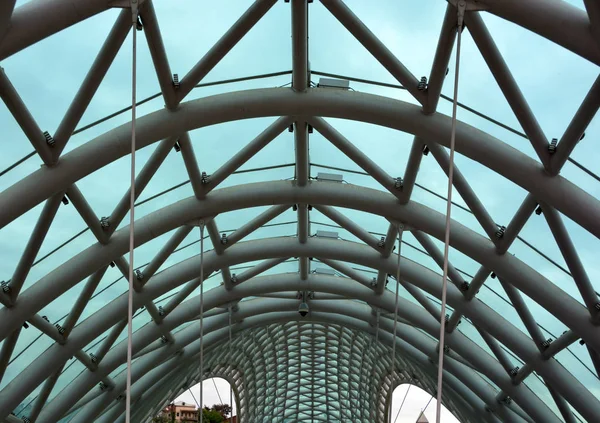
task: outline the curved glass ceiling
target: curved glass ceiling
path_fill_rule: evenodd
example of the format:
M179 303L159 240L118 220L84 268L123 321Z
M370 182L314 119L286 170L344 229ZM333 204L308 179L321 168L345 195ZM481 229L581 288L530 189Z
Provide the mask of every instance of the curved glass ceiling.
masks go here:
M421 388L434 395L440 322L448 162L456 54L456 1L427 0L413 4L384 0L374 3L357 0L216 2L142 0L136 38L136 169L132 421L142 422L202 377L225 377L238 390L241 421L320 421L385 419L393 389L419 373ZM600 188L598 138L600 10L587 1L508 2L468 1L461 43L446 329L444 404L460 421L476 421L480 413L490 413L489 421L600 421L600 266ZM3 148L0 163L0 418L45 422L119 421L123 418L126 373L131 104L133 38L130 1L84 0L73 6L61 0L4 1L0 8L0 123ZM198 370L201 260L204 267L204 342L208 369ZM333 383L350 392L365 390L363 399L328 392ZM352 367L366 355L373 367L376 354L384 365L368 370ZM311 310L305 318L296 312L304 300ZM399 308L394 310L398 275ZM237 350L228 345L229 327ZM391 372L392 348L398 357ZM306 341L311 357L302 355Z

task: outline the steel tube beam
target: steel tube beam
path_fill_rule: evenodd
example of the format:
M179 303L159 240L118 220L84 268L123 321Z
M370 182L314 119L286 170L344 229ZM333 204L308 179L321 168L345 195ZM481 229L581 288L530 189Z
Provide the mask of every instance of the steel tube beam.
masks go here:
M595 63L600 65L600 51L590 30L590 20L585 11L565 2L554 0L545 0L543 5L545 14L539 15L539 2L531 0L507 0L486 4L487 11L532 31ZM108 9L109 5L105 0L89 0L73 9L71 0L37 0L14 9L10 27L0 48L0 61L33 44L76 23ZM44 25L39 24L42 16L44 20Z
M310 162L309 155L308 127L306 121L295 121L294 126L295 160L296 166L296 175L295 175L298 186L304 186L308 183Z
M168 112L161 110L137 119L136 144L141 148L176 133L225 121L262 116L298 115L309 112L315 115L337 117L373 123L415 134L445 145L450 141L446 139L451 125L450 118L439 114L424 115L418 107L396 100L358 92L332 92L328 90L313 90L300 94L284 88L272 88L225 94L195 100L176 110ZM552 177L540 171L539 163L487 134L458 121L456 135L456 151L478 162L499 173L566 215L596 236L600 236L600 201L560 176ZM61 167L50 170L42 168L0 193L0 228L54 193L65 189L72 183L128 153L129 149L127 143L130 124L125 124L63 156ZM243 101L245 108L235 107ZM22 196L27 191L30 195Z
M45 239L49 229L55 217L64 195L63 193L58 193L48 199L34 227L30 237L18 263L10 281L10 294L13 301L17 300L20 291L28 275L32 265L39 252L41 246Z
M99 347L95 355L97 359L97 363L101 362L106 354L110 349L127 324L127 320L123 320L119 322L112 328L107 336Z
M537 203L534 197L529 193L507 226L505 233L501 240L497 245L497 250L499 254L505 254L516 238L536 208Z
M323 257L318 257L319 261L325 264L341 273L345 275L349 278L358 282L363 286L373 288L372 281L357 270L346 264L340 261L335 260L331 260Z
M107 232L101 227L100 221L91 207L75 183L66 189L66 195L76 209L95 237L101 244L105 244L108 242L109 236Z
M276 0L256 0L250 7L227 31L204 56L185 76L181 81L180 87L177 91L177 97L178 103L186 97L186 96L220 61L243 37L269 10L276 2Z
M384 170L369 158L363 151L359 149L334 128L323 119L319 117L313 117L308 120L316 130L333 144L337 148L366 172L370 175L385 188L398 197L402 196L399 191L395 186L393 178L387 174Z
M206 228L209 235L215 251L218 255L222 255L224 251L224 246L221 241L220 233L216 224L215 219L210 219L206 224ZM225 266L220 269L223 282L226 289L232 289L233 285L231 274L230 270L228 266Z
M170 137L160 142L150 157L136 176L134 186L135 199L136 201L164 161L171 150L176 141L176 137ZM119 202L111 214L109 220L111 224L109 228L109 234L113 233L130 210L131 194L131 186L124 194Z
M470 186L467 180L460 171L457 166L454 166L453 175L453 185L456 189L482 227L485 232L492 241L498 243L495 234L497 228L496 224ZM445 173L448 175L450 163L449 155L443 147L439 144L431 143L428 147L436 160Z
M329 305L325 306L317 305L316 307L320 310L326 310L330 312L348 314L344 310L353 308L340 304L336 303ZM515 396L515 400L520 394L512 395L515 394L514 388L509 382L505 383L507 388L511 391L511 395ZM387 332L391 330L392 322L386 322L382 322L383 326L382 328ZM280 302L276 302L272 304L277 304L277 307L290 307L289 305L283 304ZM431 343L431 349L430 353L434 355L435 345L432 341L428 341ZM399 330L399 334L402 336L406 336L409 334L403 330ZM362 307L366 309L363 313L363 315L370 315L367 306ZM261 312L267 312L266 308L263 304L260 308ZM295 303L293 301L291 306L292 310L295 308ZM118 390L114 393L115 397L121 389L117 389ZM172 350L176 350L178 347L174 345ZM195 327L191 328L195 331L199 330ZM162 356L166 356L166 352L162 352ZM546 415L545 419L546 418L550 418L550 415ZM390 295L390 302L394 302L393 301ZM431 325L436 325L432 320ZM411 329L413 328L407 327L405 329ZM196 338L195 334L192 339ZM327 307L324 309L321 307ZM541 410L537 410L538 413ZM554 421L552 418L550 421ZM417 348L422 348L421 346ZM404 333L404 335L401 334ZM524 393L524 391L521 392Z
M424 92L417 89L418 82L415 77L395 56L360 20L341 0L321 0L321 2L352 35L385 67L392 76L398 80L417 101L422 104L426 104L426 96Z
M597 376L600 378L600 354L594 349L589 345L586 344L587 349L593 364L596 371Z
M374 249L381 253L383 249L379 245L379 240L351 219L345 216L334 208L329 206L314 206L318 211L330 219ZM392 236L392 246L394 241Z
M53 162L51 150L42 131L28 109L16 90L8 78L3 68L0 66L0 97L4 102L6 106L46 166L52 166Z
M179 138L178 142L180 146L181 152L188 175L196 198L204 198L204 190L202 177L199 168L191 141L188 132L184 132Z
M416 180L423 154L422 152L424 144L423 140L419 137L415 136L413 140L407 163L404 175L402 187L402 195L400 200L404 205L410 201L411 196Z
M11 24L0 47L0 61L33 44L78 22L82 21L108 9L109 5L106 0L92 0L79 4L75 9L71 0L54 0L50 1L36 0L25 4L15 9L11 19Z
M428 235L418 230L411 230L411 233L423 247L440 268L443 268L444 260L443 254L430 238ZM450 279L456 287L460 288L464 281L462 277L450 262L448 264L448 275Z
M540 126L525 99L495 43L478 12L468 12L465 16L465 22L477 46L519 122L527 135L533 147L545 168L549 169L549 161L550 157L548 149L548 142Z
M494 338L485 331L475 326L475 327L494 355L506 371L509 375L514 368L514 367L508 355L502 348L496 339Z
M251 285L242 284L238 288L238 290L230 292L237 292L238 295L246 296L249 295L256 295L257 292L250 293L250 291L246 292L240 292L240 288L244 286L250 287ZM274 281L279 281L279 283L283 284L282 287L286 287L283 289L290 289L290 282L277 277ZM407 313L406 317L410 319L413 316L414 312L405 308L409 305L403 305L402 311L406 310L405 312ZM336 284L332 283L337 279L332 277L332 281L328 281L323 287L329 287L333 288ZM391 303L394 303L392 298L390 294L386 296L390 303L387 308L391 307ZM268 286L272 289L277 289L272 286L272 282L269 282ZM503 340L503 342L510 344L512 341ZM338 291L329 291L329 288L327 288L326 291L333 292L340 292ZM450 301L452 301L452 295L449 295ZM337 285L340 286L348 286L347 284ZM507 323L499 323L502 325L507 325ZM431 328L432 331L435 331L435 328ZM544 362L547 366L549 362ZM191 312L196 313L195 309ZM211 304L208 301L207 304ZM164 324L167 324L166 320ZM449 342L452 342L450 338ZM461 352L458 349L457 352ZM299 283L301 282L298 278ZM455 349L457 347L452 347ZM501 318L498 319L502 320ZM431 321L434 323L436 322ZM405 273L406 275L406 270ZM374 297L377 298L379 297Z
M381 253L383 258L387 258L391 255L393 250L394 250L396 238L398 235L398 225L392 222L388 227L388 228L384 242L385 241L382 253Z
M173 75L168 60L159 25L152 0L146 0L140 7L139 12L143 25L144 33L157 76L163 98L168 109L174 109L177 103L175 89L173 83Z
M108 267L104 266L99 270L93 273L88 279L83 289L79 295L75 303L72 307L63 324L64 333L63 336L67 338L76 324L84 309L89 302L92 296L103 277Z
M308 69L308 5L307 0L291 0L292 20L292 88L297 91L305 91L308 87L309 78Z
M423 108L425 113L433 113L436 111L443 85L444 80L447 73L452 52L456 37L457 19L457 10L451 3L447 3L446 10L443 20L438 41L426 92L427 96L427 101Z
M211 338L211 335L209 334L206 336L208 337L209 345L214 342L210 342L215 338ZM117 396L119 394L120 390L118 388L117 391L112 394L113 396ZM196 347L195 349L197 350L197 347L196 345ZM163 367L162 365L159 367ZM135 386L134 384L134 388L135 390ZM196 350L196 355L197 353L197 352ZM225 335L224 333L223 335ZM197 344L197 340L196 343Z
M8 0L0 3L0 45L1 45L4 37L10 26L11 19L16 1L17 0Z
M575 423L579 422L575 418L571 410L569 405L560 394L557 393L556 390L547 384L546 386L557 406L562 416L566 423Z
M246 281L257 276L274 267L286 261L290 257L285 257L279 258L265 260L261 262L249 269L245 271L236 277L237 283L241 283Z
M137 225L136 238L140 245L157 236L194 219L200 214L215 215L239 207L244 208L278 202L306 201L315 204L331 204L335 206L353 208L390 217L405 222L410 226L429 233L439 239L443 237L444 218L441 214L432 213L422 206L413 203L400 207L394 197L380 191L345 185L332 187L328 184L313 183L302 189L296 189L288 182L259 183L254 189L249 187L221 190L214 192L210 202L201 202L194 198L183 200L174 205L144 217L142 229ZM536 272L511 255L498 256L489 241L473 233L462 225L453 222L451 245L488 268L498 269L498 275L513 284L552 313L560 320L590 343L600 348L600 344L595 327L589 320L589 313L579 303ZM33 286L28 299L22 301L10 310L10 317L0 319L0 335L5 336L21 324L32 311L41 309L46 301L50 302L76 283L91 273L91 269L98 268L110 262L112 258L126 252L128 239L127 228L116 232L111 243L105 247L93 247ZM272 257L282 257L281 251L274 251ZM334 259L341 259L331 253L324 255ZM306 254L315 257L321 256L313 251ZM0 309L0 316L9 310ZM295 252L286 256L303 255ZM101 248L102 255L98 254L97 248ZM280 240L284 245L287 240Z
M204 193L206 194L214 189L222 182L251 158L265 147L278 136L290 125L291 121L290 117L280 117L270 125L253 140L236 153L229 160L213 173L209 176L208 181L205 185Z
M18 328L5 339L2 343L0 351L0 382L1 382L5 373L7 367L9 363L20 333L21 329L22 328Z
M486 11L513 22L530 30L570 50L596 64L600 66L600 49L596 43L590 29L590 21L585 11L575 6L559 0L548 0L544 2L544 14L539 14L539 2L532 0L505 0L505 1L486 4Z
M228 244L225 246L228 248L236 243L281 214L285 211L290 208L290 205L284 204L280 205L274 205L261 214L239 228L237 229L228 236Z
M556 151L550 159L550 174L557 175L560 171L576 146L584 134L584 132L596 114L600 105L600 76L595 81L570 123L565 132L558 143Z
M305 244L308 240L309 236L309 214L307 204L298 204L298 211L297 209L298 217L298 239L301 244Z
M53 157L53 161L57 161L77 126L117 55L131 28L131 11L124 9L120 13L87 74L58 127L54 135L56 145L52 152Z
M64 364L53 373L51 377L47 379L38 395L28 416L31 423L35 423L40 413L55 385L64 367Z
M147 283L157 271L171 255L181 243L190 233L194 227L192 226L186 225L178 228L157 254L152 259L148 265L143 270L143 284Z
M551 343L542 353L543 359L549 359L557 354L561 351L568 347L579 339L577 335L572 331L568 330Z
M503 281L500 277L499 279L500 282L511 302L514 308L523 322L528 332L540 350L540 352L543 351L543 347L542 343L546 340L542 332L518 290L512 285Z
M545 218L566 263L578 288L584 302L593 318L598 319L600 311L596 308L600 301L583 265L561 217L555 209L544 204L540 204Z

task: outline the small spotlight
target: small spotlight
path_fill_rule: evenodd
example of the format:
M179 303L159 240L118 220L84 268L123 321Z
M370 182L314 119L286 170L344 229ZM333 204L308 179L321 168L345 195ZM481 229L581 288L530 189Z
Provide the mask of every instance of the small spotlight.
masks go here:
M422 149L422 151L423 155L427 156L429 153L429 149L427 145L424 145Z
M181 148L179 142L175 142L174 147L173 145L175 152L180 152L181 150Z
M69 203L69 201L66 195L64 196L63 196L62 200L61 200L64 205L68 205Z
M141 31L143 28L142 22L139 16L138 15L136 25L136 29L139 31Z
M491 276L492 279L495 279L496 277L496 276L495 272L492 272L490 276Z

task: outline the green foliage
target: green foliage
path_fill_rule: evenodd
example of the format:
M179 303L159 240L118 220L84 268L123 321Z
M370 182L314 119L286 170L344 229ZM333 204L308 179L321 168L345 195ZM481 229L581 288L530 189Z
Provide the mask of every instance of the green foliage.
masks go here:
M222 423L226 420L225 419L222 414L217 411L213 409L204 408L203 411L203 423Z
M171 421L167 416L160 414L162 415L157 416L152 419L152 423L170 423Z

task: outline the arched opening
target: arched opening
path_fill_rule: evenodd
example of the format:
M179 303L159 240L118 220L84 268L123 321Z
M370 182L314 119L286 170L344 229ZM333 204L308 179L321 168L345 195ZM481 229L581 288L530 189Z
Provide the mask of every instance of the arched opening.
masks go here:
M239 422L237 410L236 395L232 392L230 383L226 380L222 378L208 378L203 381L202 386L202 407L206 410L204 413L204 423L235 423ZM200 404L200 382L180 394L176 399L164 409L161 415L168 418L164 422L189 423L195 423L199 421L198 416L198 411Z
M435 422L436 414L436 398L416 385L405 383L396 387L392 395L391 408L391 419L389 423L414 423ZM442 403L441 412L441 423L461 423Z

